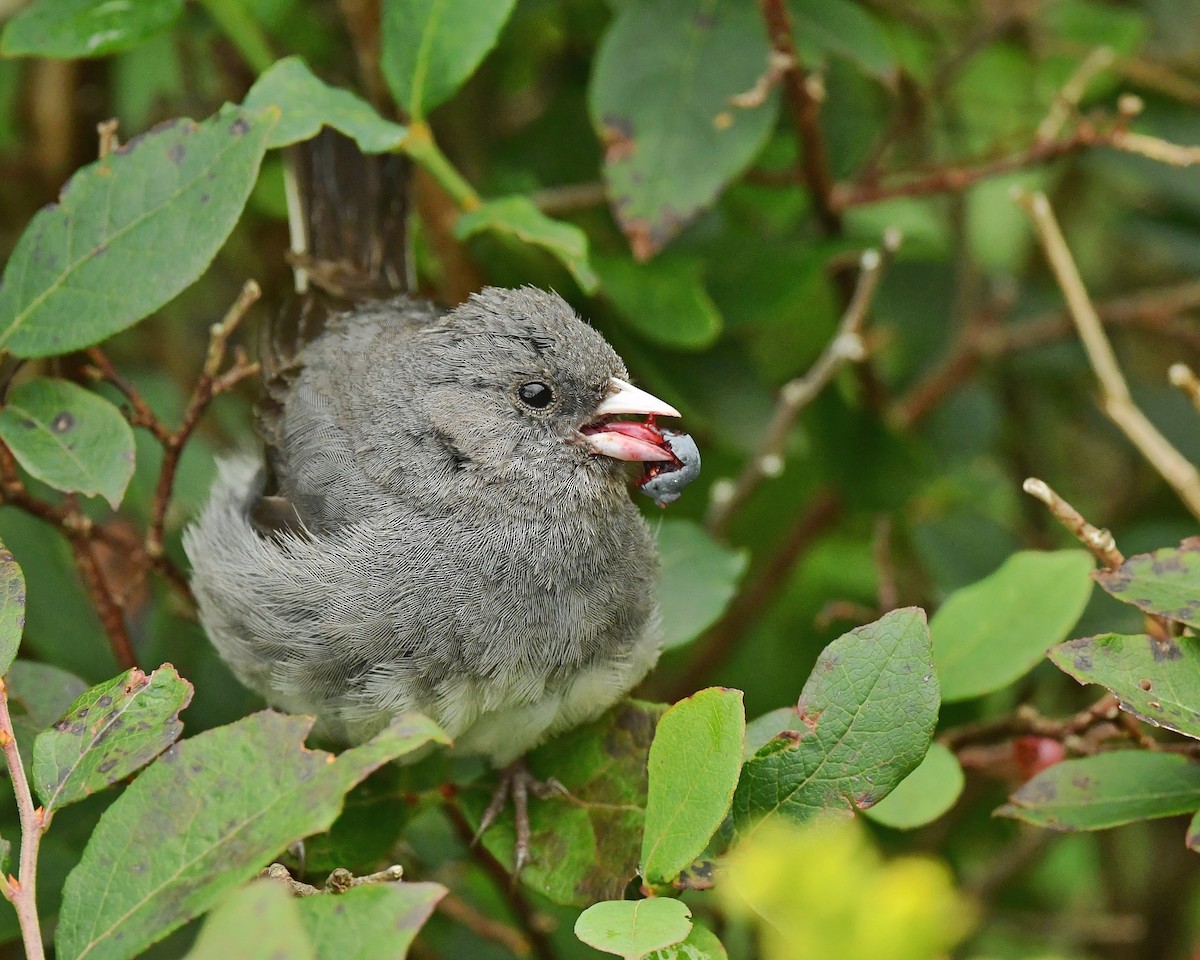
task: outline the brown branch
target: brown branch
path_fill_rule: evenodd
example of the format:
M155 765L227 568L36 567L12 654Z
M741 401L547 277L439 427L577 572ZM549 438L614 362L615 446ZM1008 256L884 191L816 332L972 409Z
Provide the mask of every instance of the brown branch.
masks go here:
M1109 530L1096 527L1088 522L1073 506L1057 494L1048 484L1037 478L1027 478L1023 485L1024 491L1042 502L1049 510L1056 520L1072 533L1101 564L1110 569L1120 567L1126 559L1115 543L1115 539Z
M842 228L840 213L832 203L833 185L823 133L820 127L820 114L824 91L818 76L806 73L796 51L793 37L791 17L785 0L760 0L760 6L777 64L788 63L781 71L781 79L791 120L802 148L800 166L815 212L824 232L829 235L841 234Z
M806 374L789 382L780 390L778 403L765 435L736 481L723 480L713 485L707 521L708 529L717 537L724 535L733 516L766 478L779 476L783 470L786 443L797 418L802 411L846 364L860 362L868 353L862 335L862 329L887 263L900 243L899 232L890 231L884 240L883 253L870 249L861 256L861 268L857 284L833 338Z
M97 131L99 139L98 156L104 158L117 149L120 145L117 132L119 125L118 119L112 118L97 123Z
M9 772L18 809L21 829L18 876L0 877L0 893L12 903L18 918L27 960L44 960L45 955L37 909L36 892L37 864L40 841L49 821L42 807L35 807L16 741L9 710L6 684L0 677L0 743Z
M166 512L170 502L179 461L186 443L197 425L202 414L214 397L259 371L258 364L249 362L241 350L236 351L233 364L224 375L219 373L225 359L228 340L250 308L261 297L261 289L255 281L249 280L244 285L241 292L222 320L211 327L209 347L201 374L194 387L178 427L160 440L163 447L163 458L156 487L144 548L148 556L156 562L162 558Z
M114 595L105 577L91 538L85 535L69 536L69 541L77 568L90 595L117 661L123 670L137 666L136 656L125 624L123 607Z
M1011 714L978 722L964 724L946 731L937 738L939 743L954 751L981 744L989 744L1027 735L1038 736L1061 741L1080 736L1097 723L1115 721L1119 714L1119 700L1110 692L1088 707L1066 718L1046 718L1030 705L1022 705Z
M1017 191L1016 199L1033 224L1063 295L1101 389L1102 410L1119 427L1174 490L1195 517L1200 518L1200 471L1177 451L1133 402L1129 389L1055 217L1044 194Z
M841 513L841 501L831 489L825 489L818 492L786 533L778 550L733 600L722 617L698 642L683 674L673 683L667 699L673 702L693 694L735 648L740 640L762 617L786 582L794 566L821 534L831 527Z
M438 910L454 921L465 927L481 939L498 944L518 958L530 957L532 949L528 938L513 927L489 917L461 898L451 893L446 895L438 904Z
M1072 335L1074 328L1068 312L1054 311L1008 325L994 323L992 318L1008 308L1005 301L987 309L984 314L967 325L943 360L913 388L893 404L888 418L903 429L913 427L939 406L945 397L960 387L985 363L1007 355L1049 344ZM1179 322L1179 314L1200 305L1200 282L1189 281L1170 287L1145 291L1097 305L1096 312L1104 326L1137 328L1180 339L1200 351L1200 332L1193 323Z
M1171 384L1177 387L1185 393L1191 401L1196 409L1200 411L1200 380L1189 366L1180 362L1172 365L1169 369L1168 374Z

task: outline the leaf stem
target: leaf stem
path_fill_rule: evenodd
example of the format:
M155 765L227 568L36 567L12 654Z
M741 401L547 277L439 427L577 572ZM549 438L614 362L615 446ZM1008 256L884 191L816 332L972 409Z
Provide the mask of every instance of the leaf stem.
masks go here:
M36 879L38 852L42 835L48 825L48 820L41 807L35 808L27 779L15 738L8 705L6 684L0 678L0 742L9 771L20 817L21 835L18 875L16 879L9 877L0 888L0 892L12 903L18 918L27 960L44 960L45 954L36 902Z
M481 205L482 201L479 195L466 179L462 176L445 155L435 141L428 125L421 120L410 125L400 149L426 170L446 192L462 211L469 211Z
M204 8L220 30L233 45L248 65L258 73L265 72L274 62L276 58L262 29L240 0L199 0L200 5Z

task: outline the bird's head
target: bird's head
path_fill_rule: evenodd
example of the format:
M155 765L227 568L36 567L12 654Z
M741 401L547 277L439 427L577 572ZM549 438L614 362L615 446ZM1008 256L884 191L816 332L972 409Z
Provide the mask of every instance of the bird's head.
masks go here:
M426 407L435 433L457 453L459 467L480 479L515 480L556 491L566 487L585 493L591 488L620 486L625 480L624 463L662 464L676 459L654 422L656 417L679 417L676 408L631 384L623 361L599 333L578 318L568 304L556 294L526 287L514 290L487 287L429 329Z

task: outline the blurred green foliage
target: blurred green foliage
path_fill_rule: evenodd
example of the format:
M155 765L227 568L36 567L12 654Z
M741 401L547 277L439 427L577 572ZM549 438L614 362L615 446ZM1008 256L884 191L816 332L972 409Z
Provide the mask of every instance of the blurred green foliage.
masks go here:
M711 683L744 691L706 692L678 707L660 742L653 739L664 707L636 701L534 753L534 772L561 779L570 798L532 801L535 859L519 893L497 880L495 862L512 856L512 819L505 819L484 840L488 854L465 844L488 797L479 769L439 757L351 788L354 775L328 787L315 825L277 827L260 844L202 872L198 905L132 931L142 946L218 902L278 846L332 818L347 803L331 833L310 839L313 868L369 872L393 861L451 891L449 904L421 929L423 957L597 955L573 934L580 907L602 900L582 937L613 954L687 959L958 955L982 958L1191 957L1200 941L1195 828L1178 819L1200 807L1195 767L1172 736L1120 716L1194 735L1199 703L1189 636L1199 598L1193 515L1096 404L1096 382L1013 187L1047 192L1130 381L1134 402L1192 462L1200 461L1198 416L1183 393L1167 385L1172 363L1200 363L1200 168L1164 163L1113 144L1112 130L1200 144L1200 20L1188 0L141 0L119 16L98 0L0 3L0 344L29 360L5 395L0 438L26 471L27 495L54 510L73 509L106 532L92 559L147 670L170 660L196 689L183 718L188 736L235 734L270 722L216 658L179 592L148 571L147 526L163 524L165 558L182 565L179 534L201 504L219 451L250 445L251 383L217 398L188 439L171 498L158 493L163 446L142 429L131 445L116 408L129 400L78 350L105 338L104 351L162 422L173 430L183 417L207 350L210 329L249 277L265 290L244 330L245 343L291 289L282 155L277 150L332 123L370 151L401 150L414 161L415 259L423 293L453 304L484 283L557 288L615 344L639 382L680 408L704 455L704 472L659 527L668 653L640 693L647 701L678 701ZM14 646L24 618L21 656L7 677L18 742L28 761L36 732L121 669L77 544L4 490L0 538L25 571L4 560L3 650ZM108 791L63 811L42 843L41 915L58 916L64 880L92 838L83 873L74 874L58 955L133 955L81 931L80 911L94 909L86 870L104 872L105 844L124 842L162 801L163 760L123 791ZM866 360L838 371L794 421L772 434L780 389L805 375L828 345L851 298L863 251L880 248L890 227L904 242L888 257L863 333ZM303 956L345 955L355 932L303 902L299 913L267 889L251 886L210 914L194 954L237 955L245 910L278 917L280 939ZM1128 554L1158 551L1105 576L1108 592L1090 591L1087 559L1020 482L1036 474L1069 500ZM360 894L362 930L408 916L393 947L400 956L441 895L433 883ZM853 828L756 826L767 808L803 822L825 807L869 811ZM113 116L132 147L97 160L96 123ZM641 911L668 919L666 940L628 939ZM651 850L648 889L677 903L627 899ZM743 777L735 794L728 762L745 720ZM150 951L178 956L196 934L196 922ZM723 516L732 483L754 470L761 480ZM938 746L926 755L937 707L933 661L944 695ZM1106 833L1061 836L992 816ZM15 809L0 803L0 834L19 838ZM707 891L715 862L729 850L727 883ZM921 606L933 613L931 652L919 615L892 607ZM0 906L0 937L19 936L8 907ZM437 788L448 780L461 792L461 812ZM1122 736L1144 749L1103 752ZM711 774L691 792L691 766Z

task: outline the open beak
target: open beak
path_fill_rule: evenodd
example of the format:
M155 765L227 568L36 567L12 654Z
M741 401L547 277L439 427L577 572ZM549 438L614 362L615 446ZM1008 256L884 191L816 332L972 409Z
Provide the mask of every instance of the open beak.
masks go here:
M665 443L663 436L652 424L629 421L606 422L602 418L624 414L634 415L679 417L680 413L673 407L650 394L618 378L611 378L608 393L596 409L597 420L583 429L586 440L595 452L618 460L649 462L674 460L674 456Z

